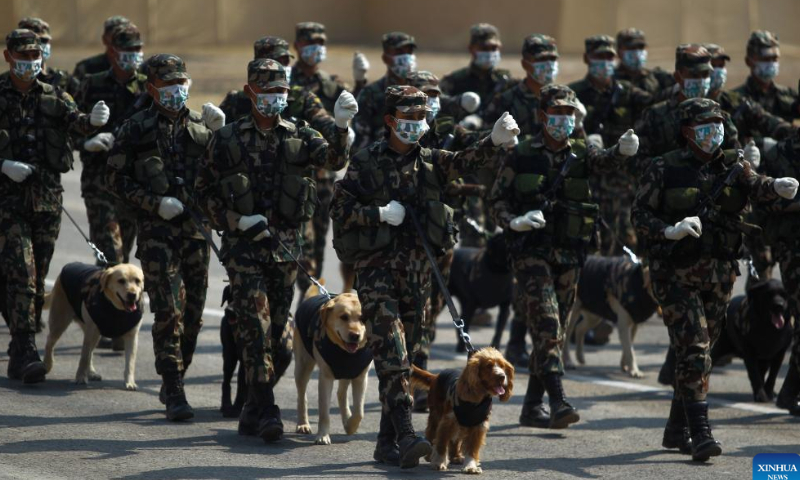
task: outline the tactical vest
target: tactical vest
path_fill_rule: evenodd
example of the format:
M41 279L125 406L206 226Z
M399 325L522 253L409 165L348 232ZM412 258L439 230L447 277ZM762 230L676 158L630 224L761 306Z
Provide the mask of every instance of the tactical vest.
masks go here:
M457 391L457 387L459 376L459 372L453 369L447 369L439 373L437 380L437 387L446 392L446 397L451 403L454 415L459 425L466 428L473 427L479 425L488 419L491 413L492 405L492 397L487 395L481 402L477 403L465 401L458 397Z

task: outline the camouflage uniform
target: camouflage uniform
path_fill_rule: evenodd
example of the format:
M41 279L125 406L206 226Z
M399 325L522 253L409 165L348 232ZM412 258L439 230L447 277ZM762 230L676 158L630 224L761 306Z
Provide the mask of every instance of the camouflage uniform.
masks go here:
M89 57L78 62L73 71L72 75L78 82L82 82L83 78L88 75L108 71L111 67L107 51L99 54ZM130 20L122 16L112 16L105 20L104 25L104 31L103 36L108 37L116 27L131 23Z
M150 299L150 308L155 317L152 330L156 372L166 379L177 374L184 374L190 365L201 327L207 287L209 247L200 232L189 210L196 210L196 202L190 191L198 174L201 158L212 134L202 121L200 114L183 107L172 119L154 101L151 107L133 115L119 129L114 147L109 155L106 182L110 191L137 211L138 236L136 257L140 260L145 276L145 288ZM184 62L174 55L160 54L147 59L148 79L152 82L156 78L166 81L189 78ZM171 220L165 220L158 213L162 199L166 196L177 198L184 206L184 212Z
M350 90L347 84L337 76L317 69L311 76L306 76L299 66L300 61L299 59L291 69L290 84L299 86L306 90L311 92L318 96L326 110L332 111L336 101L341 93L346 90ZM296 41L305 41L312 42L320 40L324 42L327 38L324 25L314 22L303 22L296 25Z
M76 94L79 86L79 82L64 70L56 69L46 66L47 60L43 58L43 69L39 76L39 80L68 93L72 96ZM50 44L52 39L49 24L40 18L30 17L26 17L19 21L18 28L30 30L37 34L42 45Z
M674 76L658 67L653 69L643 68L636 70L627 69L621 61L615 72L615 79L620 80L627 81L634 86L647 92L653 95L670 88L675 84ZM645 49L647 45L644 33L640 30L633 28L629 28L618 32L616 39L617 45L619 49Z
M105 179L109 152L87 152L82 145L89 137L80 139L80 157L83 164L81 175L81 191L86 208L89 225L89 237L105 254L110 263L127 263L136 237L136 211L126 205L106 190ZM104 101L111 111L109 122L99 131L114 133L126 119L149 104L150 98L145 89L147 77L137 72L120 82L112 68L104 72L87 75L84 79L76 99L80 108L87 110L98 101ZM115 29L111 44L122 49L143 45L138 30L132 23Z

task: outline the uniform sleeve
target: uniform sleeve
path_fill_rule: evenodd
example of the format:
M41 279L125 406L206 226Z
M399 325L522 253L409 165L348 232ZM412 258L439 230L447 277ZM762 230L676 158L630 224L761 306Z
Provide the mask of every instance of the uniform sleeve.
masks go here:
M333 196L330 208L330 215L332 220L338 223L345 229L361 226L375 226L380 224L379 207L362 203L359 198L359 179L361 162L357 156L349 166L343 178L335 183Z
M651 242L657 242L664 239L664 229L669 225L656 215L660 208L663 185L663 177L664 163L661 158L656 158L646 170L640 182L632 208L631 220L638 236Z
M59 98L63 103L65 107L63 120L69 125L71 130L75 133L83 135L88 135L96 131L97 127L90 124L90 116L81 112L70 94L62 90L58 90L57 94Z
M503 161L496 179L491 189L488 201L490 208L491 215L495 223L504 230L508 229L510 222L520 214L514 211L511 201L511 196L513 193L513 185L516 174L515 167L515 158L514 154L508 154Z
M303 119L309 122L312 128L321 133L324 138L330 143L338 142L339 130L332 115L326 110L320 98L310 91L304 92Z
M771 202L780 198L774 190L774 178L757 173L750 165L747 161L744 161L745 167L742 173L737 180L742 184L745 190L749 192L749 197L752 201L760 203Z
M353 128L356 134L356 139L353 146L356 151L366 147L373 141L377 134L372 123L374 117L382 113L377 111L376 103L373 101L370 87L362 89L357 98L359 110L353 121Z
M106 184L109 191L124 202L149 212L156 213L160 204L162 196L151 193L135 180L135 168L134 164L137 158L134 152L130 137L131 122L125 122L116 136L115 144L109 155L106 172Z
M636 122L634 126L634 130L640 140L640 144L637 155L643 157L649 157L652 153L652 143L650 139L652 134L651 132L653 123L652 119L653 113L653 109L649 108L643 111L641 117Z
M792 124L780 117L772 114L767 111L759 104L750 100L749 98L745 98L734 113L734 121L738 122L740 121L745 125L748 132L757 132L764 136L768 136L780 140L792 135L793 129Z
M310 163L311 165L329 170L336 171L344 168L347 163L349 152L347 144L347 129L336 129L336 133L329 143L319 132L311 128L300 128L299 135L305 142L308 148Z
M493 125L502 114L506 111L511 111L506 101L506 94L499 94L494 97L489 104L483 111L482 117L485 125Z
M499 147L495 147L490 137L488 136L464 150L457 152L453 152L442 150L436 150L438 157L434 163L441 178L447 183L474 172L482 168L491 168L498 161L504 150Z
M219 140L217 133L215 133L208 145L204 155L201 159L198 174L195 183L195 190L198 204L204 212L215 230L230 231L236 230L240 219L242 215L235 211L228 209L226 203L220 194L219 183L221 179L219 168L219 157L222 153L220 148L218 148Z
M439 87L443 95L449 95L447 96L453 95L453 91L455 90L454 75L449 74L440 79Z
M619 154L617 145L605 149L601 149L591 144L587 144L587 160L588 166L591 172L597 174L604 174L609 173L620 167L623 162L627 157Z

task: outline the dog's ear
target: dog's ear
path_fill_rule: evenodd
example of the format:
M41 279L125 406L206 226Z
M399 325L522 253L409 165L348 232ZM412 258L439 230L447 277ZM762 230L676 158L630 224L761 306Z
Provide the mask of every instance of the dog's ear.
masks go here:
M506 375L507 381L507 385L505 389L505 393L499 397L500 402L505 402L509 400L513 392L513 385L515 369L514 369L513 365L504 359L501 359L501 367L504 371Z
M106 290L110 281L112 280L114 270L109 268L105 268L102 272L100 276L100 285L102 290Z
M480 357L473 356L469 358L466 366L460 375L456 389L458 397L465 401L469 402L478 403L485 397L486 393L481 381L480 374Z
M334 309L334 300L328 300L320 309L320 325L326 325L328 318Z

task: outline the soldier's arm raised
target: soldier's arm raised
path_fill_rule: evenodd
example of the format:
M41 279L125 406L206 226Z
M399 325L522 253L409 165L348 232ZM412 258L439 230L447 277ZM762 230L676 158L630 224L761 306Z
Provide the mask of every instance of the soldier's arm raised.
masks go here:
M64 107L64 112L63 119L69 127L71 131L81 135L88 135L96 131L97 127L93 126L90 121L90 115L81 112L71 95L63 91L59 90L57 94Z
M334 126L337 133L334 137L327 141L319 132L309 127L304 127L300 129L299 134L306 144L309 152L309 160L312 165L329 170L337 171L343 168L347 165L349 150L347 143L347 129L340 129Z

